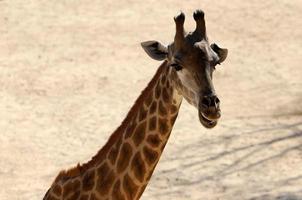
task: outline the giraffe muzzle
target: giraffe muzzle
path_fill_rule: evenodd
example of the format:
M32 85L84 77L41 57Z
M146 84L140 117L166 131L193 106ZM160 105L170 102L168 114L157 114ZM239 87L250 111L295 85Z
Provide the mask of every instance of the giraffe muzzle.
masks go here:
M207 128L212 128L216 126L219 118L221 117L221 113L220 106L219 107L220 102L217 96L215 95L208 95L203 97L199 104L199 108L198 111L199 115L199 119L202 125Z

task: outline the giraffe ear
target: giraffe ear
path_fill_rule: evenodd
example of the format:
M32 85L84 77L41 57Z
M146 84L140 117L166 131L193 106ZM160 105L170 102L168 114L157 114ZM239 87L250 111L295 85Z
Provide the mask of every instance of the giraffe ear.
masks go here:
M144 41L146 42L142 42L141 45L145 52L152 58L159 61L166 59L168 52L166 47L159 42L155 41Z
M222 63L227 57L228 53L228 49L222 48L221 48L216 44L214 43L209 46L213 49L213 50L216 54L217 52L217 54L219 58L219 63Z

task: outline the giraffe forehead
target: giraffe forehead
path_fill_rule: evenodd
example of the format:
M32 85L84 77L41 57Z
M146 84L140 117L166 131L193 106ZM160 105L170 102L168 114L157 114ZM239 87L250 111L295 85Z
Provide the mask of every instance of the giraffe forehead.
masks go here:
M189 39L188 40L183 46L176 46L172 43L169 47L170 51L169 52L169 58L177 62L185 62L182 64L186 64L189 68L192 65L198 65L203 64L201 63L209 61L214 59L212 58L216 55L215 53L211 48L209 44L206 40L202 40L196 42Z
M186 62L194 68L194 66L197 67L198 72L200 70L202 66L206 67L207 63L210 62L214 61L219 60L218 56L210 46L208 42L203 40L195 43L193 45L187 53L183 55L183 60L184 58Z

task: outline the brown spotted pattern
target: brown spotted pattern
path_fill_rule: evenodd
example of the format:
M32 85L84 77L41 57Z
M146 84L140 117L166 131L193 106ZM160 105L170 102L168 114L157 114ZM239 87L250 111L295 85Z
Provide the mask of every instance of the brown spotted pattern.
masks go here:
M132 152L133 151L131 145L128 143L124 143L121 149L118 162L117 165L117 172L120 173L124 171L127 167L129 163L129 158L131 158Z
M156 130L157 126L157 118L158 117L154 116L149 119L148 128L149 131L153 131Z
M128 191L126 193L127 199L135 199L135 197L137 193L139 187L134 182L131 177L127 174L124 177L123 181L123 185L124 191Z
M143 159L140 152L137 152L135 156L134 156L132 161L131 163L131 167L132 171L135 176L138 181L139 179L139 182L143 182L146 171L146 167Z
M143 122L137 126L132 137L133 141L135 144L137 146L141 144L145 137L146 131L146 121Z
M60 185L55 185L53 189L53 192L55 196L61 196L62 194L62 189Z
M95 184L95 171L93 170L88 170L84 175L83 177L82 184L83 191L88 191L92 190Z
M70 199L87 200L137 200L142 194L153 172L168 139L172 128L177 116L182 97L176 89L178 83L171 79L172 68L166 68L162 73L157 82L147 96L144 97L144 101L140 103L140 107L138 108L136 113L132 113L128 120L124 130L119 130L123 135L116 137L114 142L107 151L105 159L96 161L94 165L82 172L79 176L65 180L63 185L55 184L49 194L44 197L44 200L57 199L61 199L66 200Z
M112 195L113 199L118 200L123 200L125 199L123 193L122 195L121 184L120 180L117 180L113 187Z
M108 164L104 163L98 170L98 177L96 185L96 189L100 195L100 196L105 195L109 192L110 188L112 185L114 181L115 177L114 171L108 167Z

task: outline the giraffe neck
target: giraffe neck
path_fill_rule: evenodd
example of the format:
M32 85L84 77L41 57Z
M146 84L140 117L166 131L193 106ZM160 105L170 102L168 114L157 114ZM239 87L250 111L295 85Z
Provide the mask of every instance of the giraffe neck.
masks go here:
M173 81L170 76L171 70L164 62L144 92L142 93L143 99L138 99L128 115L122 125L117 131L121 131L120 137L116 141L111 147L107 155L108 160L104 161L100 166L108 169L108 171L114 171L115 175L111 180L113 188L108 188L107 194L114 199L119 199L119 197L125 196L130 200L139 199L149 181L151 176L167 142L177 116L182 97L178 93L173 87ZM148 93L144 93L147 89Z
M147 185L163 151L173 127L175 121L177 117L182 98L176 89L172 68L168 68L165 61L159 68L155 75L137 100L120 127L114 132L106 144L91 161L66 172L62 172L57 178L55 182L59 183L62 180L72 176L73 181L80 180L81 187L85 189L85 184L89 186L86 191L81 191L82 195L88 195L96 197L96 199L112 199L117 200L121 199L135 200L139 198ZM68 181L61 182L60 187L64 189L69 185Z

